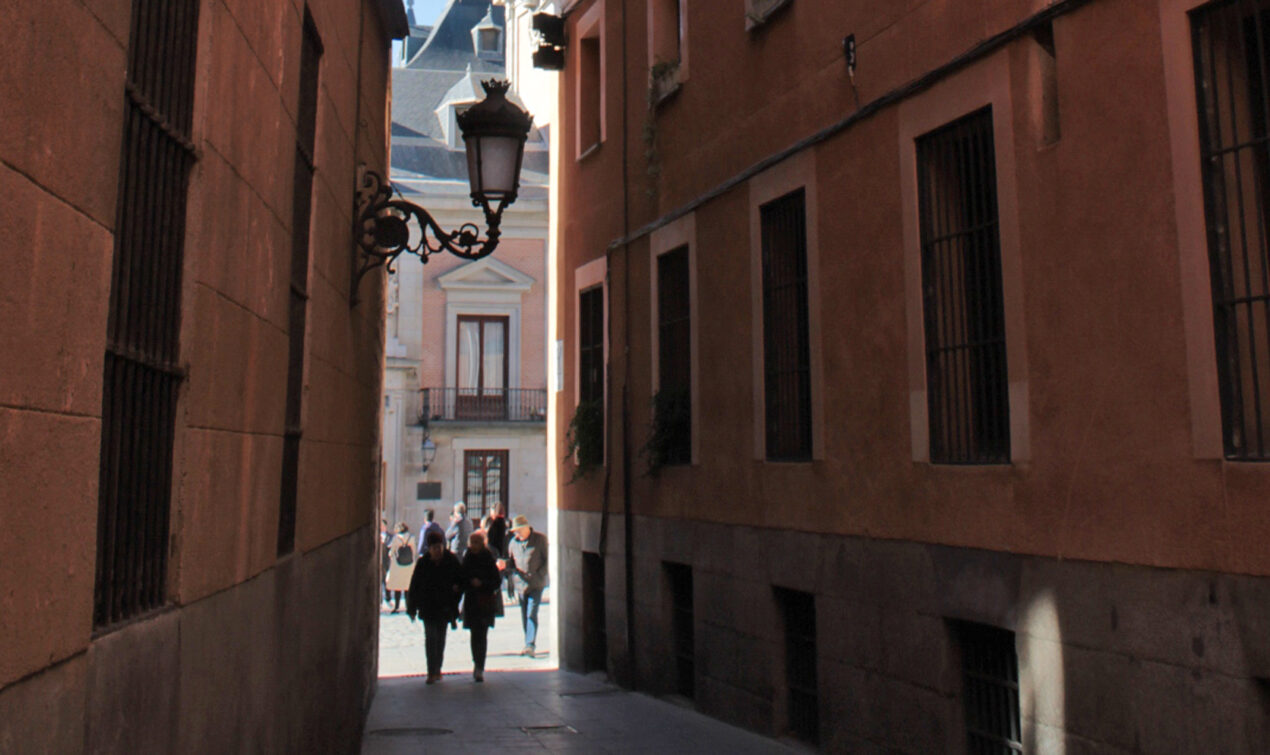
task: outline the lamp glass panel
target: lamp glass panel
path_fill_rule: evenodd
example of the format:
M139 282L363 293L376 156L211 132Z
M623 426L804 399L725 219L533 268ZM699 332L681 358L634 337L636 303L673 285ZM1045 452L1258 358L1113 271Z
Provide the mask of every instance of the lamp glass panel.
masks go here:
M509 194L515 191L518 185L517 164L522 141L518 136L486 136L482 137L469 137L466 142L469 172L473 192L495 197ZM478 152L480 157L480 169L478 174L477 165Z

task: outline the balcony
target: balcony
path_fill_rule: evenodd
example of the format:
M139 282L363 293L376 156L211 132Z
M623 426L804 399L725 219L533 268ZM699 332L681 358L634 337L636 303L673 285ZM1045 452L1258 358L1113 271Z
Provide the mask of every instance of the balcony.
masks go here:
M546 423L547 389L477 389L444 387L422 388L419 394L419 424L426 425L434 422Z

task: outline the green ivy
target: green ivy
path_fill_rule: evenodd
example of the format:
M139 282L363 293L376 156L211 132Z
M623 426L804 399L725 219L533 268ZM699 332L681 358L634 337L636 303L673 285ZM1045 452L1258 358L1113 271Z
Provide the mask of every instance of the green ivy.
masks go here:
M601 467L603 461L603 453L604 413L602 400L580 401L568 426L566 437L566 458L572 459L574 468L569 484L584 478Z
M661 468L668 465L691 463L691 404L690 391L686 388L668 389L659 390L653 397L653 419L648 438L640 452L647 462L647 476L655 477Z

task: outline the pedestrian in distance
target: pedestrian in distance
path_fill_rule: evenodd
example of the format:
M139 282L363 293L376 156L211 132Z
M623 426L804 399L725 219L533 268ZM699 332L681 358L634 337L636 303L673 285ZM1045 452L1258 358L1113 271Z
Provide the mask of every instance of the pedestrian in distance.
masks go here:
M495 617L502 614L502 603L499 591L501 577L494 556L487 546L484 533L477 531L469 535L468 546L462 562L464 592L462 606L462 617L464 626L470 633L470 643L474 669L473 674L475 682L483 682L489 629L495 624Z
M485 526L487 534L487 547L494 553L496 558L504 558L506 554L507 525L505 505L499 501Z
M385 583L386 589L391 592L393 603L392 613L397 613L400 609L400 604L403 593L409 587L415 566L416 554L416 542L406 522L400 522L388 548L389 566Z
M421 619L424 625L427 672L426 684L440 682L446 639L447 625L456 625L459 601L462 593L463 568L454 554L446 549L443 535L433 532L426 535L427 551L419 560L410 583L407 598L407 613L412 620Z
M458 501L454 505L450 519L450 524L446 531L446 535L448 547L458 558L462 559L468 546L468 541L474 527L467 516L466 507L464 501Z
M432 532L442 535L444 541L444 530L439 523L435 522L435 510L431 508L426 508L424 512L425 523L420 534L420 542L426 544L428 535Z
M379 548L381 560L381 583L383 583L382 598L386 606L392 604L392 591L387 588L386 579L392 563L390 549L393 539L393 535L386 519L381 519L381 524L379 538Z
M549 585L548 564L548 543L545 535L532 529L526 517L521 514L513 519L512 528L514 535L507 543L507 557L499 564L512 579L520 607L525 643L521 655L531 657L535 655L538 629L538 616L543 590Z

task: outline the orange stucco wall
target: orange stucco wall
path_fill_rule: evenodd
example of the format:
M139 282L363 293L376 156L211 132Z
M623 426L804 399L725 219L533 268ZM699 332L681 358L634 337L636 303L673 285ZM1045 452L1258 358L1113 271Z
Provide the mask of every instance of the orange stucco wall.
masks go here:
M1208 282L1188 273L1178 236L1178 206L1200 198L1197 171L1175 171L1168 66L1191 51L1165 39L1162 29L1180 3L1094 0L1053 19L1062 137L1045 145L1036 117L1035 45L1027 34L811 147L807 181L816 188L807 218L817 228L819 355L821 454L810 464L777 464L754 460L756 387L751 358L763 342L752 326L750 195L762 172L695 207L700 411L695 464L644 478L638 451L647 432L652 384L649 238L609 251L610 373L609 450L622 441L620 393L628 389L632 505L643 514L967 546L1070 558L1270 575L1270 467L1216 459L1203 435L1215 420L1216 398L1195 387L1216 365L1196 362L1195 339L1212 338L1183 302L1206 296ZM628 6L625 112L622 104L621 4L610 0L605 11L607 139L579 161L565 156L559 182L560 292L570 292L575 269L605 254L610 242L720 187L746 169L1009 28L1047 5L1039 2L822 2L795 0L753 33L745 31L740 9L688 2L692 70L676 95L649 111L644 3ZM914 456L912 329L906 214L915 201L903 176L914 125L961 101L969 113L990 90L997 120L998 188L1001 207L1011 370L1012 423L1026 442L1009 467L931 465ZM599 510L602 478L561 487L564 509ZM567 65L561 102L562 143L569 144L577 102ZM574 348L576 302L561 296L558 333ZM855 34L859 59L853 85L842 58L841 39ZM620 500L621 453L610 451L612 494ZM565 396L573 395L574 361L566 359ZM561 438L573 411L570 404L555 417ZM593 0L570 10L571 23L593 6ZM629 169L623 194L623 137Z
M0 278L0 635L0 688L85 650L91 644L103 371L130 9L127 0L49 0L6 15L15 34L0 50L0 99L6 103L0 142L4 274ZM168 588L169 603L183 606L241 583L275 566L286 388L294 146L303 4L282 0L208 0L201 5L193 134L200 156L190 176L182 297L181 361L187 372L177 416ZM297 543L302 553L372 524L376 499L383 298L382 273L361 284L362 305L350 309L349 290L354 173L358 161L380 170L387 165L387 38L374 2L310 0L307 4L325 46L320 73Z

